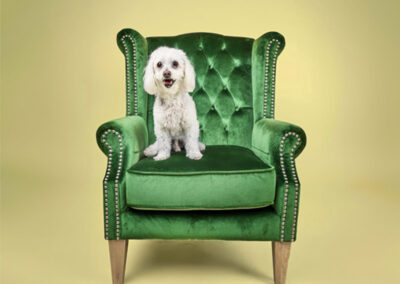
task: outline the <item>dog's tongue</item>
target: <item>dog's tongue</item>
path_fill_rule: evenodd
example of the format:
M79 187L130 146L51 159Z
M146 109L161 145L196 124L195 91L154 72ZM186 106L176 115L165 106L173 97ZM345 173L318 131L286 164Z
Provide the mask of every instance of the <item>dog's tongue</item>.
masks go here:
M165 80L165 84L167 85L171 85L172 84L172 80Z

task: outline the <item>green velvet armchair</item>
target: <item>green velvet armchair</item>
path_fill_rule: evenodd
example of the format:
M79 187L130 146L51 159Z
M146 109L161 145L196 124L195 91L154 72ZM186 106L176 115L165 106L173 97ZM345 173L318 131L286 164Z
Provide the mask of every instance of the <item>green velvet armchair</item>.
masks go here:
M97 131L97 143L108 158L106 173L103 181L105 238L109 243L113 283L123 283L128 243L128 239L198 239L264 241L272 241L275 283L285 283L290 244L296 240L300 185L295 165L295 159L305 147L306 139L304 131L298 126L274 119L275 101L275 79L277 58L285 46L284 37L276 32L266 33L257 39L225 36L212 33L192 33L168 37L144 37L134 29L124 29L117 34L117 43L125 58L126 74L126 116L103 124ZM174 153L168 160L156 161L143 155L144 148L155 140L152 110L154 99L143 90L143 71L150 53L161 45L179 48L185 51L194 66L196 74L196 88L191 94L195 102L200 126L200 138L207 146L202 159L197 161L186 158L184 153Z

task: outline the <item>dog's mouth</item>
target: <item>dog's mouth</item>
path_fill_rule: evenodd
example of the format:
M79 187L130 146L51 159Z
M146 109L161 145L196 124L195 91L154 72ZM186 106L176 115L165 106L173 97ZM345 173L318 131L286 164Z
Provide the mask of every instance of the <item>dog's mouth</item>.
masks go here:
M171 79L165 79L163 80L165 87L169 88L174 84L175 80Z

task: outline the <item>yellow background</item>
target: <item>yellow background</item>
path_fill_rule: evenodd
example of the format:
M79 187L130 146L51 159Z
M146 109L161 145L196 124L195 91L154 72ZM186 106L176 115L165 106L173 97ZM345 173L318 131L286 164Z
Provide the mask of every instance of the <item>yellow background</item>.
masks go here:
M400 72L399 1L174 1L78 1L8 0L1 3L1 283L111 283L107 244L103 239L101 182L105 171L106 159L96 145L95 131L101 123L124 115L124 60L116 44L116 33L124 27L134 28L145 36L171 35L201 31L256 38L268 31L278 31L286 37L287 45L278 61L276 118L303 126L308 136L308 145L297 161L302 187L298 240L292 247L287 283L400 283L399 206L399 86ZM199 242L131 241L127 266L127 283L272 283L272 268L270 244L261 242L228 242L206 241Z

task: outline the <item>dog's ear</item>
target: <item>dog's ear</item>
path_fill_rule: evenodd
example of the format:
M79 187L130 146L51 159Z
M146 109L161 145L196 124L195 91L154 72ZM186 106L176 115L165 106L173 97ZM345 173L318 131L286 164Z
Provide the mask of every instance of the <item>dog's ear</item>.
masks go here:
M188 58L185 53L184 58L185 65L184 72L184 89L188 92L192 92L195 88L195 80L196 82L195 76L195 72L193 66Z
M150 55L147 65L144 70L143 83L144 88L147 93L151 95L155 95L157 91L157 88L156 83L154 77L155 74L154 73L153 64L154 58L151 56Z

